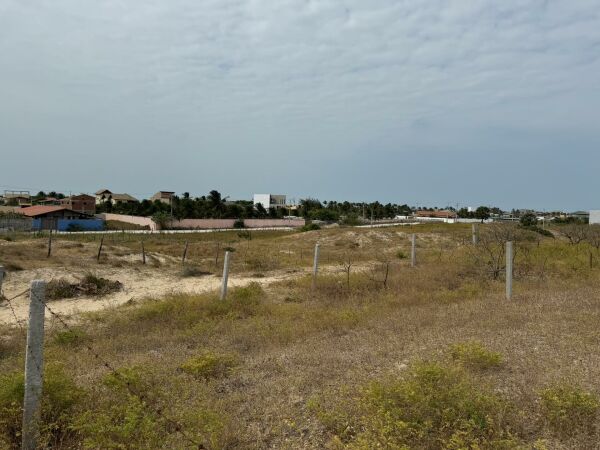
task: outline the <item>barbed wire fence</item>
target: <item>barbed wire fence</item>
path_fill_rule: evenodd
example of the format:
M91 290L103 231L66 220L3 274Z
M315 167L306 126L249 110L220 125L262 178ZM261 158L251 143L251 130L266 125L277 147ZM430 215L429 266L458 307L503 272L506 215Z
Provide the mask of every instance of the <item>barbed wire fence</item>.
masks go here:
M64 317L48 305L45 296L46 283L38 280L32 282L31 287L9 298L5 296L2 286L5 271L0 266L0 299L6 302L13 318L22 335L26 340L26 360L32 364L26 364L25 389L26 395L23 406L23 448L36 449L39 432L34 421L39 420L43 380L43 350L44 318L46 312L69 333L77 333ZM90 343L84 342L83 346L90 355L113 376L120 381L130 394L138 399L146 411L160 418L167 432L175 431L193 448L201 449L205 448L204 444L187 432L182 424L168 415L160 406L154 405L149 395L138 388L110 362L99 354ZM240 242L234 247L220 243L202 242L202 249L196 243L185 241L182 245L181 264L186 265L186 259L193 259L195 252L203 261L214 259L214 265L218 266L220 255L224 253L221 292L221 300L225 300L227 295L227 286L232 252L238 251L246 266L248 266L249 243ZM277 247L275 254L277 258L284 258L312 264L312 288L316 289L319 273L319 265L321 261L327 264L340 263L349 280L352 263L348 254L331 247L328 252L323 252L322 245L318 242L312 250L303 246L293 249L297 256L292 256L291 248ZM13 303L16 299L30 295L30 309L29 322L19 318ZM507 244L507 286L506 295L509 300L512 295L512 273L513 267L512 244ZM413 234L410 238L410 266L417 267L417 235ZM99 239L99 246L93 255L81 257L81 261L100 260L103 248L107 243L103 235ZM61 246L49 237L47 249L50 258L52 251L59 251ZM37 323L39 328L37 334L42 333L41 348L33 348L41 340L31 339L37 335L31 327ZM390 267L389 261L381 265L385 274L381 281L385 287ZM477 245L479 240L479 230L473 227L472 245ZM36 301L41 304L41 319L34 320ZM266 249L257 251L265 257L273 257ZM139 238L131 242L142 242L142 259L146 257L143 242ZM27 386L28 381L38 378L33 387ZM27 393L34 398L35 402L27 401ZM34 411L25 409L34 407Z

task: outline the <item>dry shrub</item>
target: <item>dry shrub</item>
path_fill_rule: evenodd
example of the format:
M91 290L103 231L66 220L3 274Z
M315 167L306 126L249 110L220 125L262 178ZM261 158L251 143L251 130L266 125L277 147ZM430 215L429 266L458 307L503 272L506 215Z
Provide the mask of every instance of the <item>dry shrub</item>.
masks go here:
M559 435L565 437L570 437L580 433L589 434L596 431L598 414L600 409L600 402L597 396L580 388L566 384L562 384L545 389L541 393L541 398L545 417L553 431Z
M340 410L333 413L321 410L314 404L309 405L334 435L333 442L351 449L392 448L440 448L453 449L476 448L513 448L521 443L521 438L514 433L512 407L508 402L473 379L459 367L433 363L418 363L403 378L376 382L368 386L356 405L345 410L354 412L352 417Z
M487 349L479 342L467 342L463 343L458 343L451 346L450 353L453 360L470 369L485 370L499 367L502 363L502 356L500 353L491 351Z
M180 368L183 372L200 379L220 378L229 375L233 368L238 362L235 355L229 354L216 353L212 351L204 351L203 353L197 356L190 358L183 363Z
M84 276L82 280L76 283L71 283L65 279L52 280L47 284L46 291L46 297L51 300L71 298L79 296L104 296L122 289L123 285L118 281L112 281L89 273Z
M187 265L185 266L184 266L180 273L181 278L182 277L197 277L211 275L211 272L205 271L200 268L200 267L193 265Z

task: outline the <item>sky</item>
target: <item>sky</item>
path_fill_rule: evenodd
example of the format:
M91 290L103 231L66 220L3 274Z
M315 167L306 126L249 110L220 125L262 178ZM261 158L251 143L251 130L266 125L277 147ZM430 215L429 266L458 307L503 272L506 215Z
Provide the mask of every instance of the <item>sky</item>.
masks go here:
M287 194L289 198L390 202L421 206L478 206L571 210L600 209L600 0L419 0L128 0L0 0L0 188L91 193L101 188L147 198L159 189L202 195L214 188L234 199L250 199L253 193Z

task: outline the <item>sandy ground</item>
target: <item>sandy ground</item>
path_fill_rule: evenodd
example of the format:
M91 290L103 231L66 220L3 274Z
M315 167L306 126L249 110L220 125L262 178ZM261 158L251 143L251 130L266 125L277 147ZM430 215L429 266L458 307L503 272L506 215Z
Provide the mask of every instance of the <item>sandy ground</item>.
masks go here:
M173 268L131 267L122 268L104 267L94 271L95 275L109 279L120 281L124 286L121 291L104 297L81 297L53 301L48 304L56 313L74 315L84 312L95 311L118 306L132 300L134 301L149 298L157 298L174 293L201 293L219 289L222 278L212 275L186 278L179 276ZM28 288L32 280L40 279L48 281L54 279L65 278L74 283L78 277L83 277L88 270L75 271L71 268L44 268L10 273L4 278L3 293L9 299ZM230 275L228 287L244 286L252 282L257 282L264 286L287 278L300 276L306 272L302 271L292 272L286 271L270 272L263 277L245 277ZM19 321L27 320L29 299L26 295L13 300L11 304ZM1 301L0 306L0 323L15 324L15 318L11 309L6 301Z

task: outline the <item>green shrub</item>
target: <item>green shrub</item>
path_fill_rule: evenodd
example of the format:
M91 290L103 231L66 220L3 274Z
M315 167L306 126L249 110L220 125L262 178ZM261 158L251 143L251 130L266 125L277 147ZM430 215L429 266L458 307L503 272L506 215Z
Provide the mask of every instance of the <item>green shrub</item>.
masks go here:
M75 407L83 400L84 393L63 370L61 366L49 364L45 367L42 400L41 439L41 448L45 448L55 442L64 442L74 438L75 434L71 427L75 419ZM21 371L0 376L0 444L5 448L20 447L22 420L22 405L24 394L24 375Z
M196 378L206 379L226 377L237 363L237 359L234 355L226 354L218 354L211 351L205 351L200 355L189 359L183 363L180 367L182 371Z
M398 250L396 253L396 257L399 259L404 259L408 258L408 255L402 250Z
M511 408L508 403L470 379L460 368L444 366L436 363L422 363L413 367L404 379L373 383L367 390L359 404L358 422L350 427L359 431L348 441L348 448L362 449L381 448L407 449L412 448L433 448L456 449L479 448L505 448L517 446L520 440L513 434L509 421Z
M589 433L594 429L598 415L600 404L598 397L594 394L583 390L577 387L566 385L559 385L542 390L541 394L542 404L545 417L553 431L562 435L569 436L579 433Z
M241 229L245 228L245 224L243 219L238 219L234 221L233 227L236 229Z
M322 228L317 224L313 223L309 223L299 228L299 231L301 232L314 231L319 230Z
M500 353L495 352L488 350L479 342L467 342L463 343L458 343L451 346L450 352L452 359L469 368L484 370L499 367L502 362L502 357Z
M64 346L75 346L84 341L87 340L88 336L84 330L77 328L71 328L73 329L57 332L54 337L54 342L59 345Z

